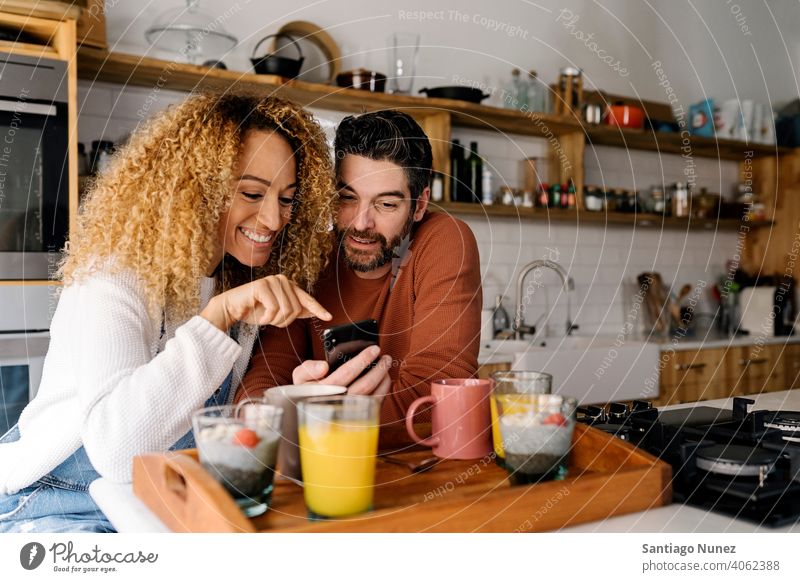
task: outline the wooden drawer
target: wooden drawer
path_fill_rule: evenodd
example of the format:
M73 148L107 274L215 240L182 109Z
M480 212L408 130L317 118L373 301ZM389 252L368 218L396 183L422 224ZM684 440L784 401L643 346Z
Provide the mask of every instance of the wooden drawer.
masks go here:
M682 350L669 354L661 373L661 385L678 387L684 384L706 385L710 382L724 379L728 373L723 363L725 355L725 349L700 349L698 350Z
M781 362L782 345L767 345L761 346L753 345L733 348L729 351L727 359L727 367L734 390L735 395L755 394L783 389L785 382L784 366Z
M785 384L787 388L793 388L800 387L800 345L785 345L782 360L783 367L785 378Z

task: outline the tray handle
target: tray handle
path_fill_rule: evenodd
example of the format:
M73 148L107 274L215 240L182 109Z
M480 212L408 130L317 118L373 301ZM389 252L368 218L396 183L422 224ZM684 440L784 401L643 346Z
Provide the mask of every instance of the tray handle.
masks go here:
M174 531L228 532L232 531L255 532L254 526L243 514L233 499L225 490L202 466L192 455L178 452L167 454L142 455L134 460L134 483L139 482L139 490L134 492ZM146 475L136 476L141 469ZM141 491L143 482L146 486L146 491Z

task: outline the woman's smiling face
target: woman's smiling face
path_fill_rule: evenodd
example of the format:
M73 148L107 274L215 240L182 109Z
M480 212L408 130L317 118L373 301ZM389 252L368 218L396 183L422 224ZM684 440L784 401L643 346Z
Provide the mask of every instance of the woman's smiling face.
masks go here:
M218 260L212 261L212 272L226 252L244 265L258 267L266 264L277 236L290 220L297 184L297 167L291 146L279 133L268 131L250 131L245 136L242 151L234 175L233 185L234 193L230 208L220 216L218 231L220 247L217 252Z

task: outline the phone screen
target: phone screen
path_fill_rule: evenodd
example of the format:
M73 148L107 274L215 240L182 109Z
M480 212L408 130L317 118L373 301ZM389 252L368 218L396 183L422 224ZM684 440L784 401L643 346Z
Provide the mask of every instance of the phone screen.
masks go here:
M379 345L378 322L373 319L346 324L330 328L323 331L322 339L327 361L329 365L329 373L333 371L368 347L374 345Z

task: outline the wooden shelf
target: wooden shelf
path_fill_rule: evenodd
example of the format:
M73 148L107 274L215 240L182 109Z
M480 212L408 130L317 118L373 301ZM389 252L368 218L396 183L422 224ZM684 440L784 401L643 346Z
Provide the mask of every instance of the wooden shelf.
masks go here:
M582 126L574 117L522 112L453 100L360 91L248 72L214 69L135 55L116 53L82 46L78 52L78 74L80 78L130 85L188 91L201 88L222 89L233 87L270 91L306 106L350 112L396 108L414 112L417 116L449 114L453 125L539 137L558 136L579 132L584 133L587 143L681 155L683 145L681 135L674 133L645 131L605 126ZM746 143L739 141L692 136L691 141L692 156L742 161L746 151L753 151L753 157L773 156L792 152L791 148Z
M606 126L586 126L585 131L588 144L601 145L673 154L683 154L684 145L680 134L675 133L646 131ZM777 156L792 152L792 148L780 147L775 145L751 144L742 141L692 136L690 154L695 157L743 161L746 157L746 152L753 152L751 157Z
M738 230L743 223L750 229L771 226L773 221L763 221L742 223L740 220L723 218L717 219L682 218L642 213L635 214L631 213L597 212L574 209L553 209L527 208L499 205L488 205L450 202L436 204L432 209L457 215L513 218L529 220L566 223L617 226L634 226L642 228L696 230Z
M349 112L356 112L394 108L412 112L417 116L449 114L455 125L542 137L580 132L580 124L571 118L539 114L529 114L454 100L368 92L281 78L273 75L259 75L248 72L215 69L140 56L116 53L84 47L78 50L78 76L83 79L191 92L200 88L225 89L235 86L239 88L269 91L305 106Z

